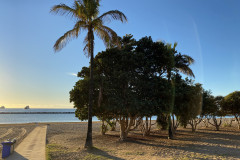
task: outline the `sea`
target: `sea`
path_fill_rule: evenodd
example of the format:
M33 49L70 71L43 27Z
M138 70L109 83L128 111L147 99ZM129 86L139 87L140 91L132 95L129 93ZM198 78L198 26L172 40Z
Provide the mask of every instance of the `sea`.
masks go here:
M86 121L82 121L75 117L75 110L77 109L14 109L10 108L12 109L0 109L0 124L14 124L29 123L58 122L86 122L87 120ZM99 121L97 117L93 117L92 121ZM152 120L156 120L158 116L154 116L153 115ZM235 118L232 116L225 116L225 118ZM34 111L34 114L30 114L28 113L33 113ZM8 113L9 114L4 114L4 113Z
M84 121L80 121L76 116L75 118L75 109L0 109L0 124L12 124L31 123L51 122L82 122ZM98 121L97 117L93 117L93 121ZM28 113L33 113L31 112L35 112L34 114L30 114ZM4 113L8 113L9 114L4 114ZM37 114L37 113L41 113L42 114Z

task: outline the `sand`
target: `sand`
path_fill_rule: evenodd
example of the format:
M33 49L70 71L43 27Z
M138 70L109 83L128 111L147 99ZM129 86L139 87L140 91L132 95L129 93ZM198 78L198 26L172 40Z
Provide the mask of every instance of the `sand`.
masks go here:
M0 127L0 142L6 141L8 139L13 139L15 138L17 140L15 146L15 147L19 145L22 141L36 126L36 124L32 123L28 123L30 124L1 124ZM0 145L0 160L2 156L2 145Z
M86 136L87 123L51 123L48 125L47 142L47 151L51 160L60 160L99 159L97 160L114 159L118 160L127 159L135 159L137 160L152 159L223 159L229 160L234 159L240 159L240 131L235 127L226 127L222 128L218 131L211 127L205 128L203 123L196 133L192 133L189 127L187 129L179 128L177 132L174 140L167 140L167 131L162 131L155 127L151 134L149 137L143 137L139 131L135 131L130 133L127 141L123 142L118 141L119 137L119 131L110 131L105 135L100 135L100 123L93 123L93 136L94 150L88 151L83 148Z
M203 123L199 127L196 133L192 133L190 128L188 125L187 129L179 128L177 132L174 140L167 140L167 131L162 131L156 127L152 129L151 136L143 137L139 130L130 132L127 140L123 142L119 142L119 127L117 127L117 131L108 131L105 136L100 134L100 127L101 123L97 122L93 122L93 137L94 149L90 151L85 150L83 146L85 142L87 127L87 123L83 122L78 123L44 123L48 126L47 135L47 147L48 158L52 160L76 160L83 159L87 160L96 159L100 160L111 159L121 160L126 159L134 159L138 160L151 159L209 159L224 159L229 160L240 159L240 130L237 129L236 122L233 122L233 127L228 127L223 123L219 131L215 131L215 128L211 127L206 128ZM31 124L0 125L0 138L1 142L7 139L17 138L17 145L37 126L42 124Z
M46 136L47 126L45 125L41 125L37 126L29 133L27 137L25 137L21 143L16 147L14 153L9 156L6 160L46 160Z

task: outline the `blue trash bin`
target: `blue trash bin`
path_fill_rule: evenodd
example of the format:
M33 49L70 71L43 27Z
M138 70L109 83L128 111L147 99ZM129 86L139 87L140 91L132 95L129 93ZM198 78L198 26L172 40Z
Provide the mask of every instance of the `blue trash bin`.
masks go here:
M2 158L5 158L9 156L11 152L11 147L13 143L13 142L10 141L6 141L1 143L3 147L2 152Z

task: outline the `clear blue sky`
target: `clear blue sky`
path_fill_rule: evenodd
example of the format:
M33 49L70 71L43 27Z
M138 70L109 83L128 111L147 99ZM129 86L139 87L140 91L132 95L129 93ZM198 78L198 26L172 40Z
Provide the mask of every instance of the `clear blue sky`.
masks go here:
M0 105L14 108L27 106L38 108L70 108L73 106L69 102L69 93L78 78L74 76L84 66L88 66L89 60L83 53L83 38L71 41L61 52L54 53L53 48L55 41L67 31L73 27L74 22L67 17L55 15L49 13L51 7L56 4L63 3L72 5L73 0L0 0L0 7ZM121 36L128 34L133 34L136 39L146 36L151 36L154 41L163 40L169 43L178 42L177 50L182 53L192 56L196 62L192 67L196 77L195 82L201 82L205 89L211 89L213 95L222 95L224 96L233 91L240 90L240 46L240 0L234 0L147 0L123 0L119 1L115 0L102 0L101 5L100 12L117 9L125 13L128 18L128 23L114 22L107 24L112 28ZM100 51L105 50L103 43L96 38L95 45L95 55ZM87 34L83 32L80 37L84 37Z

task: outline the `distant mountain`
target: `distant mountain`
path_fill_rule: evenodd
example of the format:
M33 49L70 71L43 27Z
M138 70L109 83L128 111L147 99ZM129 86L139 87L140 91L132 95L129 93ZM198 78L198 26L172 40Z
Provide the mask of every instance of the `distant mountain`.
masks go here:
M1 106L0 109L5 109L5 107L3 106Z

